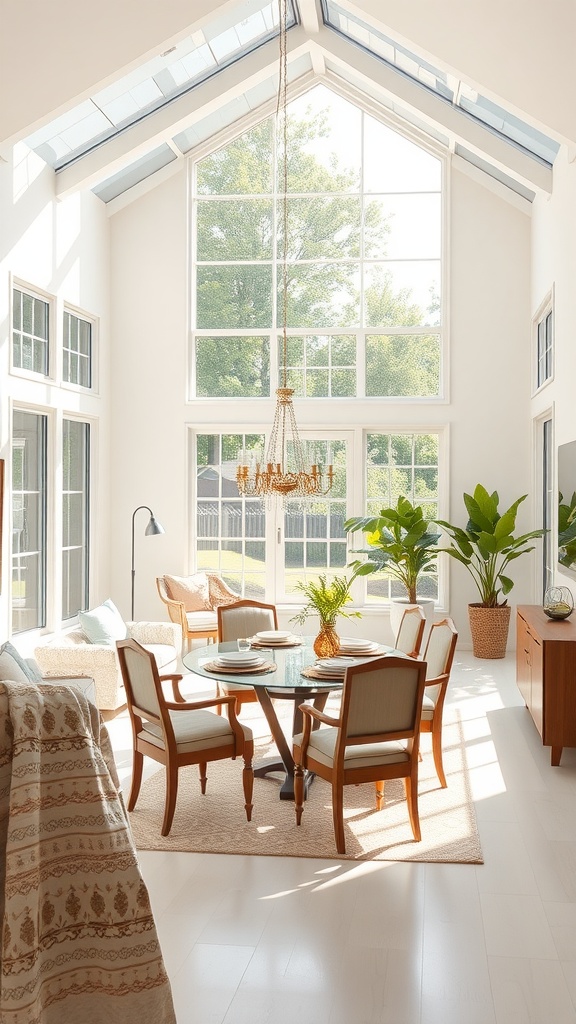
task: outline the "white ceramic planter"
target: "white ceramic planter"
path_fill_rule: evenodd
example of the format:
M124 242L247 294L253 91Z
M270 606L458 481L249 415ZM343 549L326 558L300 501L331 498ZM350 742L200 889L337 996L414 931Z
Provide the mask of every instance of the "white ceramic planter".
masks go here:
M409 602L407 598L394 598L390 604L390 625L392 633L392 643L397 636L402 617L407 608L416 607L413 603ZM431 625L434 620L434 600L422 598L417 600L416 604L422 608L426 617L426 622L423 641L424 647Z

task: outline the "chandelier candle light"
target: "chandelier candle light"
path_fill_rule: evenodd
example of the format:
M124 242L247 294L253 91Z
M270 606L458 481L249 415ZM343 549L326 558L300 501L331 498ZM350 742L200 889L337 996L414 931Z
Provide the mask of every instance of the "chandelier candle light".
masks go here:
M277 403L264 465L258 461L247 463L245 459L237 466L236 477L238 489L242 495L273 496L310 496L326 494L332 488L334 472L331 464L325 468L320 463L306 464L304 448L298 433L293 402L294 389L287 387L287 380L288 225L287 98L287 0L279 0L279 45L280 49L279 80L276 115L277 139L282 141L282 271L282 349L283 355L282 378L283 386L276 389ZM292 468L288 468L287 451L290 437Z

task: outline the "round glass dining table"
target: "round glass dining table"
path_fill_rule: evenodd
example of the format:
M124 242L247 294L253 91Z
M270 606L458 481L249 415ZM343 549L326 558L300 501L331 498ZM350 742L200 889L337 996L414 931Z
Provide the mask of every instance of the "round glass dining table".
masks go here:
M343 679L314 680L301 675L302 670L314 664L318 660L313 648L313 637L304 637L301 645L289 647L254 648L266 661L275 664L275 669L266 673L233 673L223 670L213 671L206 667L221 653L238 650L236 641L208 645L194 649L183 656L183 664L191 672L209 679L222 681L236 688L243 686L254 688L259 702L264 712L281 760L271 760L256 766L253 773L259 778L273 772L285 772L286 778L280 789L280 799L294 799L293 779L294 775L294 763L290 744L285 735L275 710L272 698L293 701L292 737L302 731L302 715L299 705L311 699L316 708L323 710L330 691L342 689Z

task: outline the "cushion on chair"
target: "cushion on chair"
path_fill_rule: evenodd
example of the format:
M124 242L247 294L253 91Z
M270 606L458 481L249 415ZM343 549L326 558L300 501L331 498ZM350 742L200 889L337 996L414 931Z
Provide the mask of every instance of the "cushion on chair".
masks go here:
M210 597L208 576L204 573L198 573L188 577L181 577L169 575L164 576L167 592L171 599L183 603L186 612L210 610Z
M0 681L29 682L38 682L42 681L42 676L31 668L21 656L15 647L9 642L5 642L0 648Z
M212 628L215 630L217 629L217 613L210 611L200 611L196 612L188 612L186 616L189 631L205 631Z
M208 576L209 588L209 594L210 604L212 608L237 602L240 595L232 593L224 582L216 575L211 574Z
M401 741L390 741L381 743L365 744L351 744L347 746L344 761L344 768L355 768L370 767L374 762L392 763L403 762L409 759L405 744ZM320 763L329 766L333 764L334 750L337 733L335 728L313 730L308 748L308 754ZM294 746L301 747L302 733L293 738Z
M108 598L103 604L89 611L78 611L78 617L84 633L90 643L113 646L117 640L125 639L129 636L127 627L115 604Z
M232 742L234 737L228 718L206 710L169 712L179 753L190 753L219 746L227 742ZM153 723L145 722L143 730L140 737L161 748L164 747L161 728ZM242 726L246 740L252 740L252 732L248 727Z
M435 708L435 702L429 697L425 694L423 701L422 716L421 714L422 719L427 720L432 720Z

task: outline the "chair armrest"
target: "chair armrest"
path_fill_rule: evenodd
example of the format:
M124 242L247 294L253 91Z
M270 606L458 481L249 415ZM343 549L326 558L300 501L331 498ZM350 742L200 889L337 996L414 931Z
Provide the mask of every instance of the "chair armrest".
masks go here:
M324 713L310 705L305 704L298 706L303 715L307 715L321 723L334 727L337 727L340 723L340 718L334 718Z
M219 605L234 602L240 600L240 595L231 589L224 581L218 573L212 573L208 572L209 598L211 607L215 608Z
M166 701L165 705L168 709L177 711L186 710L198 710L210 707L214 707L226 704L232 708L235 706L236 700L235 696L231 695L204 699L200 701L192 701L186 700L184 704Z
M172 622L158 621L139 621L137 622L128 622L127 625L130 636L143 645L163 644L171 646L179 653L181 646L181 630L178 625Z
M35 648L35 656L43 675L67 674L71 670L75 675L84 674L84 668L87 676L93 676L95 668L117 667L115 648L105 645L85 643L79 644L60 644L56 642Z
M301 753L300 762L301 764L305 761L307 749L309 744L312 730L312 724L314 720L332 727L337 727L340 723L340 718L335 719L327 715L310 705L303 704L299 706L303 716L303 725L302 740L300 749Z
M159 595L163 603L167 606L170 619L173 623L178 623L184 631L187 627L186 613L184 603L169 598L165 592L159 588Z
M172 682L174 696L174 700L180 703L186 703L186 698L180 693L179 684L183 677L181 674L163 674L159 677L161 682Z

